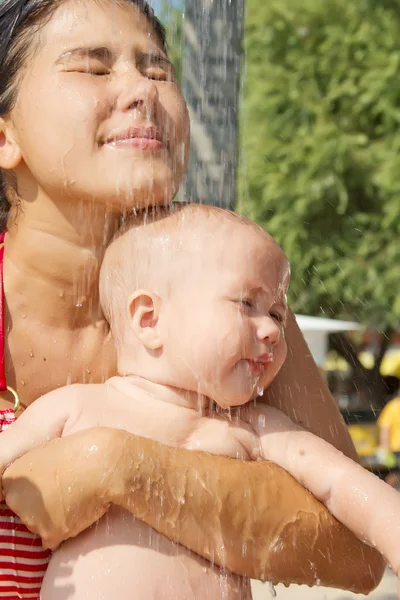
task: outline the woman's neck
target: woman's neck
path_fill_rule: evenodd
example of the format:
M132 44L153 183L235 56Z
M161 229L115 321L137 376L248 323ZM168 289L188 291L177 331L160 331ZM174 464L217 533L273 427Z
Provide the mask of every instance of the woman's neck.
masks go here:
M9 228L5 243L4 278L7 302L12 314L25 318L29 316L44 324L61 328L79 328L98 320L100 316L98 285L99 271L106 246L118 226L119 217L114 214L107 213L103 207L76 202L73 207L64 204L60 207L44 198L39 202L22 204L9 219Z

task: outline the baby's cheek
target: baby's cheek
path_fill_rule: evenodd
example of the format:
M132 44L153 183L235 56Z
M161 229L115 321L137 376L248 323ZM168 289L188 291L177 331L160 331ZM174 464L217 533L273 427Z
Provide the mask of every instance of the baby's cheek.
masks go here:
M286 360L288 351L287 342L286 344L286 339L283 337L280 342L280 354L282 358L282 363Z
M235 359L242 358L246 347L248 345L248 341L246 338L244 330L240 323L235 323L230 329L225 332L225 335L220 345L224 356L227 359Z

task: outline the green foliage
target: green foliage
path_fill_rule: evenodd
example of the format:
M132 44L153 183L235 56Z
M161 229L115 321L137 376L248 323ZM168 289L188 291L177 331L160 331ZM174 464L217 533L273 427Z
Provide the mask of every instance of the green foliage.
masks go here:
M247 17L245 43L247 65L241 126L242 165L239 183L240 195L240 210L263 225L283 246L292 264L291 306L299 313L354 318L377 328L397 327L400 322L400 4L397 0L276 0L247 0Z

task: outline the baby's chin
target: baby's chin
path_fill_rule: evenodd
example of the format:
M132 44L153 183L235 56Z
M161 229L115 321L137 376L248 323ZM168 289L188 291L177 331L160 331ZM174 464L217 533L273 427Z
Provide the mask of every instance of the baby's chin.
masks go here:
M218 397L213 399L220 408L224 410L238 408L245 405L250 401L258 395L252 391L247 391L240 394L236 393L224 394Z
M238 377L238 370L236 370L236 375L233 381L213 381L211 389L203 390L204 395L210 398L223 410L238 408L245 405L255 399L264 395L264 391L269 385L274 377L275 372L265 372L259 377L249 377L248 371L242 369L240 373L240 377Z

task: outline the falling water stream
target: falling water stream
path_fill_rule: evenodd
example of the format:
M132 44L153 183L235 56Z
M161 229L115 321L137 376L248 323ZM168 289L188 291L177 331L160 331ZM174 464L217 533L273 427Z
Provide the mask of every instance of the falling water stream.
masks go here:
M236 173L238 142L238 119L244 4L244 0L186 0L183 31L184 32L182 73L183 81L183 90L189 106L192 131L191 158L187 175L185 192L187 196L202 202L233 208L236 203Z

